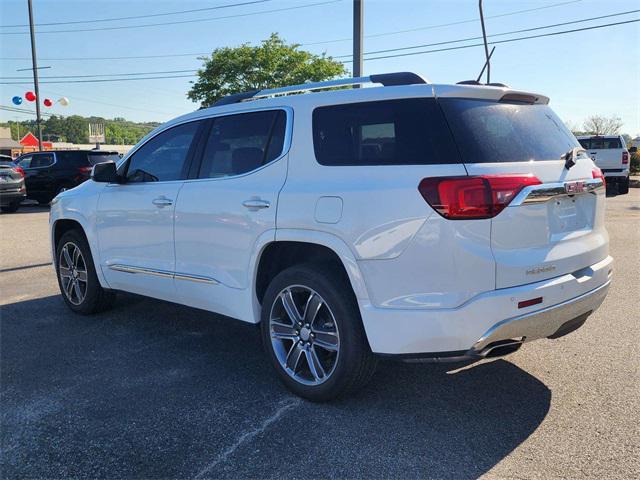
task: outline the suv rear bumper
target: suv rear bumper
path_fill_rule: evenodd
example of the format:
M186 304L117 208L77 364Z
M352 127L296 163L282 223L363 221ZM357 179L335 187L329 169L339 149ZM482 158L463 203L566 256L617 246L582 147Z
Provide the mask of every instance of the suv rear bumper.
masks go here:
M14 191L0 191L0 205L5 206L15 202L24 200L26 197L26 192L24 191L12 190Z
M370 305L361 305L363 322L371 348L374 353L412 358L455 359L487 356L495 345L507 344L518 347L522 342L551 337L556 338L572 331L580 326L588 316L600 306L607 294L612 272L612 257L607 257L603 261L574 273L536 283L484 293L454 309L410 310L376 308ZM543 303L534 307L518 308L519 301L543 297Z

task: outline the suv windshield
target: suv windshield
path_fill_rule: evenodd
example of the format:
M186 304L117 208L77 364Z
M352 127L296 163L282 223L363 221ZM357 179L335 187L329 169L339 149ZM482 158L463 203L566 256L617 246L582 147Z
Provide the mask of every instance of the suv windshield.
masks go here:
M446 98L439 100L453 133L465 163L518 162L550 160L559 160L563 154L575 147L579 147L577 140L564 124L547 105L516 104L474 99Z

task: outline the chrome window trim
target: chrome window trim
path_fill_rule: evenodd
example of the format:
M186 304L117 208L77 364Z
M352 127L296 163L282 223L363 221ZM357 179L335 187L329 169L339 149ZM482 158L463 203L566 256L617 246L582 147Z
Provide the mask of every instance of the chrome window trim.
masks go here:
M265 111L273 111L280 110L285 112L286 116L285 135L282 150L279 156L267 163L253 170L239 174L216 177L210 177L190 179L184 181L188 183L207 181L220 181L244 177L255 173L283 159L289 152L292 143L293 117L294 113L292 108L288 106L281 106L277 107L265 107L244 109L231 112L226 112L206 117L206 119L213 119L221 117ZM203 156L205 151L203 148Z
M197 121L205 121L221 117L263 111L268 111L281 110L285 112L286 116L285 137L281 154L273 160L252 171L236 175L220 177L203 178L176 180L153 182L134 182L138 184L164 184L172 182L188 182L218 180L222 180L246 176L258 171L280 160L286 156L290 149L292 141L294 110L289 106L263 106L235 110L227 112L213 113L195 118L191 118L182 122L168 125L147 138L143 138L143 140L123 157L120 162L116 162L116 169L118 169L134 155L141 148L154 138L172 128ZM120 186L124 184L110 183L108 186L116 185ZM125 185L133 185L133 183Z
M213 278L205 276L175 272L164 270L141 267L119 264L112 264L107 266L112 270L132 274L143 274L161 277L164 278L172 278L178 280L183 280L209 284L219 284L219 282Z
M522 189L509 205L509 207L514 206L519 206L524 204L539 203L546 202L554 198L565 196L570 196L588 193L597 194L599 190L604 190L604 184L602 180L598 178L596 179L589 179L573 181L552 183L546 183L528 186ZM582 191L572 191L568 189L568 185L576 184L582 183Z
M26 154L32 156L32 162L34 157L38 155L49 154L53 155L53 162L50 164L45 166L37 167L25 167L27 168L22 167L25 171L30 170L37 170L42 169L49 168L56 164L57 164L57 156L55 152L53 151L43 151L41 152L33 152L30 154Z

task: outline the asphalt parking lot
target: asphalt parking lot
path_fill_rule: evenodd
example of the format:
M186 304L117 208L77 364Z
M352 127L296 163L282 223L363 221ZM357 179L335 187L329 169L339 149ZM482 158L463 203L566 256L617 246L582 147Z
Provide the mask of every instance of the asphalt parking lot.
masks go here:
M1 477L6 478L320 478L530 478L639 478L640 470L640 189L632 189L629 195L608 198L607 219L616 278L604 305L581 329L559 340L534 342L509 357L467 365L382 363L371 384L357 396L330 404L310 404L289 394L278 382L263 357L257 328L208 313L142 297L121 294L114 310L94 317L77 317L67 309L60 298L49 255L47 211L40 207L24 207L16 214L0 216L0 314Z

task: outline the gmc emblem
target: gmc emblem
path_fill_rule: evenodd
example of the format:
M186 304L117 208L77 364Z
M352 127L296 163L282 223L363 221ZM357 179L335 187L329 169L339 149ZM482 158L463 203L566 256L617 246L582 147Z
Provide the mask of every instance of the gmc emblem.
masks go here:
M567 194L574 194L583 192L585 189L585 185L583 181L579 181L575 182L565 183L565 190Z

